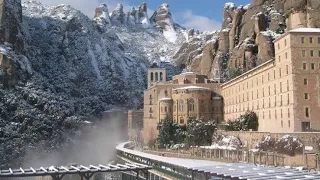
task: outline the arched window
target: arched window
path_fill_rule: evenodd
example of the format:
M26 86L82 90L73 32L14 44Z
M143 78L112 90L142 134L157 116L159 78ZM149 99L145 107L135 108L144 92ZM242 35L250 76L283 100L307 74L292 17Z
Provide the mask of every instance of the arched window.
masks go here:
M180 117L180 124L184 124L184 118L182 117Z
M150 73L151 81L154 81L154 76L153 72Z
M194 112L195 109L194 104L194 100L193 99L189 99L188 104L188 111Z
M181 100L179 102L179 111L182 112L184 111L184 102L185 101Z
M164 73L160 72L160 81L163 81L163 74Z
M155 74L155 81L157 82L159 80L158 73L157 71Z

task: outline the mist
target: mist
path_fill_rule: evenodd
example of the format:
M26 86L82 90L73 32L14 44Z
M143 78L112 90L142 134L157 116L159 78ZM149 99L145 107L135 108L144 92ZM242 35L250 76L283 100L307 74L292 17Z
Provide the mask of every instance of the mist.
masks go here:
M60 149L43 157L38 155L31 152L26 155L27 160L23 163L23 167L42 167L67 165L73 163L80 165L90 165L107 164L115 160L116 160L116 145L127 140L127 129L125 125L128 121L119 115L114 115L109 118L104 118L95 121L95 123L90 125L83 129L79 137L69 137L73 140L70 146L69 144L67 149Z

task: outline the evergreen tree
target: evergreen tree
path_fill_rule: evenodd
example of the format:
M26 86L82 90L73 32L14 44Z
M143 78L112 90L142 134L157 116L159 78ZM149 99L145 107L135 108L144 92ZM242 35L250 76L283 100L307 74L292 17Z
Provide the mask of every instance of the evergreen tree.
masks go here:
M213 134L215 129L216 129L216 125L214 123L210 122L204 123L203 121L197 120L194 118L189 118L188 121L187 129L186 142L188 146L193 146L198 145L196 146L203 145L211 145L212 137Z
M170 120L167 116L166 118L162 120L160 124L158 124L159 130L158 138L157 139L160 146L161 147L165 147L165 145L169 144L173 144L174 134L174 129L172 120Z
M231 131L249 131L251 128L253 131L257 131L258 129L259 124L258 121L258 117L256 113L252 111L247 111L245 114L240 116L240 117L233 121L228 121L228 123L226 127L226 130Z

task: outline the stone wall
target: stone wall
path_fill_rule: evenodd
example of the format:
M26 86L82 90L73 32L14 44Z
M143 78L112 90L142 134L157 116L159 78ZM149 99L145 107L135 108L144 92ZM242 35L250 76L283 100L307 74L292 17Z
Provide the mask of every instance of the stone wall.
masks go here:
M220 131L219 133L226 135L238 137L244 145L246 147L250 149L253 149L261 140L262 142L263 137L269 135L276 140L279 139L285 135L289 135L294 136L300 139L302 143L306 146L311 146L313 147L315 151L317 151L319 144L320 137L320 133L316 132L311 132L283 133L279 133L259 132L254 132L234 131Z

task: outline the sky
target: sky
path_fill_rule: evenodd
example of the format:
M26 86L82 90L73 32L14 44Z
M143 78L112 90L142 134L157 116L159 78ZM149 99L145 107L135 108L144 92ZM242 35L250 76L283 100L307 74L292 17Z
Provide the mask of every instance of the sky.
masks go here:
M137 6L143 2L147 2L149 18L157 8L163 3L167 3L169 7L175 21L188 29L193 28L201 31L214 30L219 29L221 24L222 18L222 13L224 4L231 1L237 5L244 5L249 4L252 0L36 0L41 2L46 5L68 4L81 11L90 17L93 17L95 8L100 4L103 3L107 4L110 13L115 8L118 3L123 3L125 13L130 7Z

